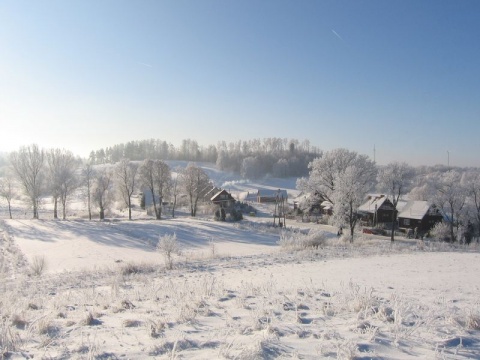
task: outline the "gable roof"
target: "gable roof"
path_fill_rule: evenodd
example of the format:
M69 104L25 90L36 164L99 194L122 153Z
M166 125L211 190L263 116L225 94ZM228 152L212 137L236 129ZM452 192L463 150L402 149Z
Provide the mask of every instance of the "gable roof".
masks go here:
M233 196L228 192L225 190L220 190L209 200L214 201L223 201L234 200ZM225 198L221 199L220 196L225 194L228 195L226 199Z
M376 208L377 210L388 200L386 196L387 195L375 195L373 196L369 196L369 199L363 204L358 208L358 211L368 213L374 213Z
M426 201L421 201L413 200L407 202L407 204L403 207L402 211L398 214L398 218L403 218L420 220L424 218L424 217L428 212L430 208L430 204Z

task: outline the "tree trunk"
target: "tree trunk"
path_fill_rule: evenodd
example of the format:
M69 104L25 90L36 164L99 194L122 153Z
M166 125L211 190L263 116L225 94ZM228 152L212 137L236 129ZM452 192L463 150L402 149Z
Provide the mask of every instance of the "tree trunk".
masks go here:
M132 220L131 204L131 199L129 196L128 201L128 212L129 220Z
M9 202L8 200L8 207L10 219L12 219L11 204L10 200Z
M38 219L38 206L37 201L35 198L33 201L33 217L34 219Z
M394 242L395 225L396 221L396 212L395 207L392 213L392 220L391 237L391 242Z
M450 230L451 240L453 242L457 241L456 240L454 229L455 226L454 221L454 213L453 206L450 206L451 212Z
M104 208L102 202L99 206L100 210L99 212L99 216L100 220L104 220L105 215L104 210Z
M88 195L87 203L88 211L89 219L91 222L92 218L91 207L91 202L90 195Z
M174 199L172 207L172 218L175 218L175 210L177 198L177 197L175 194Z
M162 211L162 206L163 198L161 195L159 198L158 210L157 219L159 220L161 219Z
M53 219L58 219L58 200L56 196L54 199Z
M152 197L152 201L154 209L156 219L158 220L160 219L160 215L158 211L157 206L155 199L155 195L154 190L150 189Z

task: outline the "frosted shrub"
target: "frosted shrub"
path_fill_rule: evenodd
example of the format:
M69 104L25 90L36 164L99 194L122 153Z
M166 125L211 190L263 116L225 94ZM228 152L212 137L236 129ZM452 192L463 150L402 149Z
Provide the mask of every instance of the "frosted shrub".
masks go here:
M173 268L173 254L180 254L180 249L175 232L174 234L168 234L161 236L157 245L157 250L163 254L165 259L166 268L170 270Z
M449 241L450 239L450 229L449 225L443 222L439 222L434 226L430 232L431 236L435 239L439 241Z
M30 266L31 273L36 276L41 276L47 268L47 264L46 260L44 256L35 256L32 261L31 265Z
M467 329L476 330L480 330L480 314L470 309L470 310L467 311L466 316L465 325Z
M282 231L280 234L280 238L278 242L278 243L282 248L286 250L290 249L294 249L296 244L298 240L297 241L298 236L302 236L301 234L289 231Z
M324 231L320 230L311 231L307 234L295 231L282 231L280 234L280 239L278 243L282 248L290 250L301 250L309 248L317 248L325 245L325 242L328 237L328 233Z
M330 234L322 230L316 230L314 231L310 231L306 236L305 242L304 243L304 247L307 248L312 247L317 248L324 245L329 235Z

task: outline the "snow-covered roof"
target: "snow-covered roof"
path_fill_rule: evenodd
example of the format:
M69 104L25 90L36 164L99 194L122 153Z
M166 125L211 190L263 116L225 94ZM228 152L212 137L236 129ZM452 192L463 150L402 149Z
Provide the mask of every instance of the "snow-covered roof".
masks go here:
M237 195L239 201L249 201L253 202L257 200L256 192L245 191L238 193L238 197Z
M279 189L278 190L264 189L259 189L257 193L257 196L264 197L269 197L274 198L278 196L281 197L285 199L288 197L287 190L283 190Z
M367 201L358 208L358 211L368 213L374 213L375 209L379 209L387 199L388 198L384 195L374 195L376 196L371 196Z
M220 199L223 200L233 200L233 198L230 193L223 189L223 190L218 191L214 196L212 196L210 200L213 201L218 200L217 197L218 197L222 194L228 195L227 198L228 199Z
M326 200L321 203L321 207L323 207L323 208L328 210L329 209L333 209L333 204L329 201Z
M397 208L398 213L401 213L405 207L408 203L410 201L406 200L399 199L397 203L396 210Z
M422 201L412 200L413 201L408 201L401 211L398 215L399 218L404 218L421 220L428 212L430 208L430 204L426 201Z

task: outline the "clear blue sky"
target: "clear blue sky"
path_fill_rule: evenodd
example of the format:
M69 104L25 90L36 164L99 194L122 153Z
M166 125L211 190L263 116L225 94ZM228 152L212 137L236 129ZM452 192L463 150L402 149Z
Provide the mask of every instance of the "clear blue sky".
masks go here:
M433 1L409 0L393 1L293 1L269 0L114 1L100 0L38 1L2 0L0 7L0 151L11 151L32 143L47 147L63 147L85 157L92 150L131 140L158 138L178 145L182 139L191 138L203 145L216 144L218 140L231 141L270 137L305 139L324 150L342 147L372 156L375 144L377 162L405 161L413 165L447 163L447 150L451 165L480 166L480 1L471 0Z

